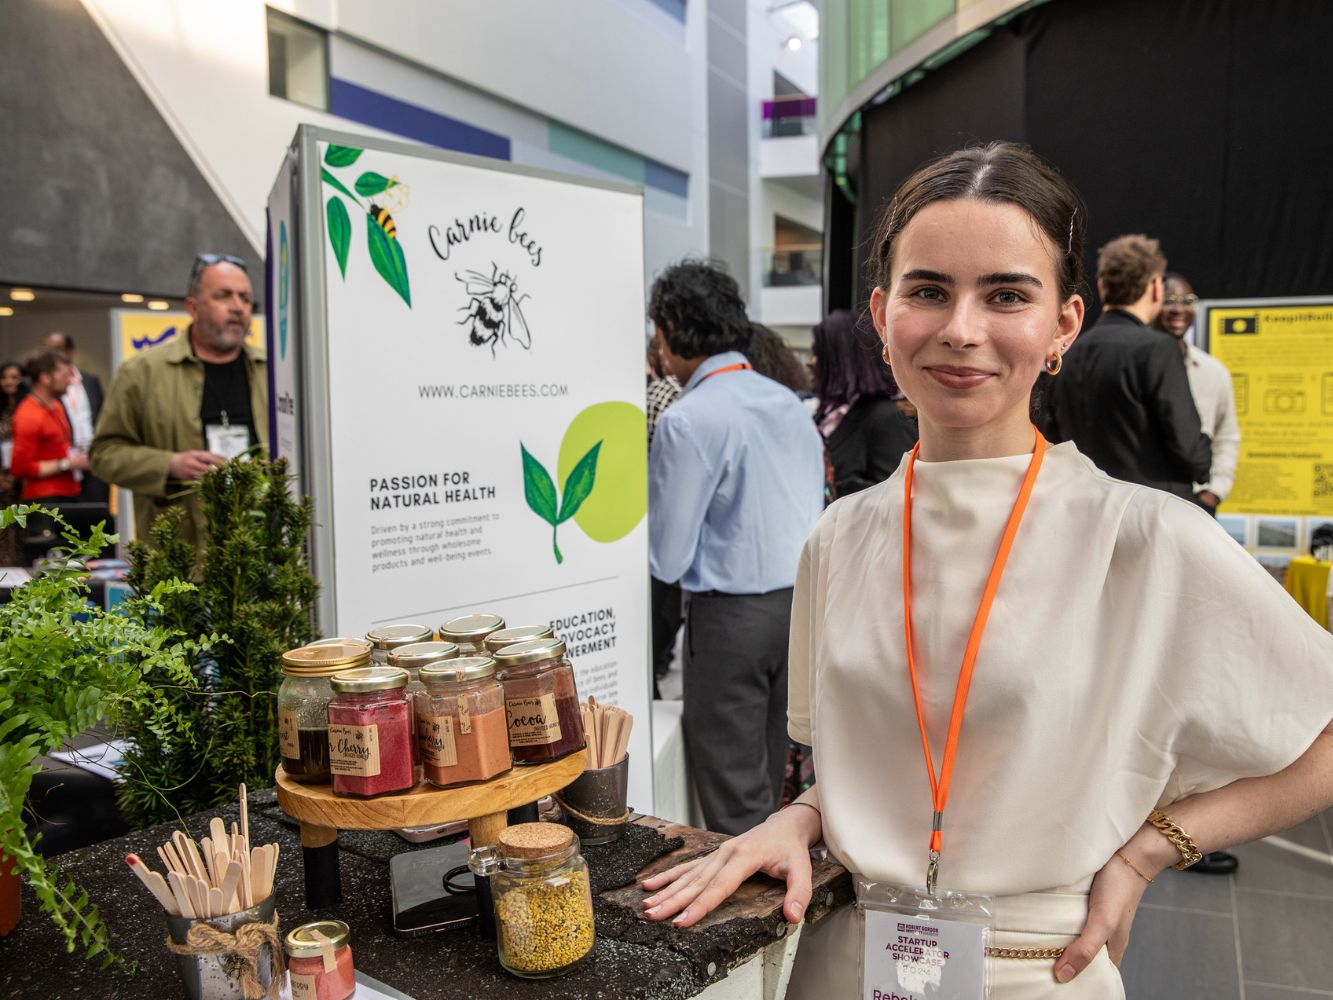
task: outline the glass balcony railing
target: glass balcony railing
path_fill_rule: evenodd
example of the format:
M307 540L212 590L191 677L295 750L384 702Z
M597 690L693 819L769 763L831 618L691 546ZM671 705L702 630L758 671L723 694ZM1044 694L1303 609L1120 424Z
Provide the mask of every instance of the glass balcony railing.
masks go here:
M765 287L819 286L822 282L822 247L817 244L804 245L791 245L778 248L767 248L763 249L763 283Z
M782 97L763 102L763 138L774 138L816 134L817 98L793 96L794 97Z

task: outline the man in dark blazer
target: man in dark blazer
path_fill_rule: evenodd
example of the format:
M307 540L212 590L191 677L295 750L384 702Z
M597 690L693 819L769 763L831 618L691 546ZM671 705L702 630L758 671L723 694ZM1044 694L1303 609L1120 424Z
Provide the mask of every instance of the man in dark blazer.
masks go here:
M1166 261L1157 240L1141 235L1126 235L1111 241L1098 252L1097 288L1106 308L1097 323L1074 342L1051 381L1043 428L1052 441L1072 440L1099 468L1115 478L1164 490L1193 501L1192 483L1205 481L1211 464L1211 443L1202 430L1179 349L1169 339L1158 336L1149 326L1163 307Z
M95 374L81 371L76 364L76 347L73 338L63 332L53 331L43 338L43 348L61 353L67 360L75 373L70 385L62 400L73 434L73 446L85 454L89 449L104 399L104 392L100 380ZM83 472L78 502L104 504L108 502L109 492L108 485L88 472Z

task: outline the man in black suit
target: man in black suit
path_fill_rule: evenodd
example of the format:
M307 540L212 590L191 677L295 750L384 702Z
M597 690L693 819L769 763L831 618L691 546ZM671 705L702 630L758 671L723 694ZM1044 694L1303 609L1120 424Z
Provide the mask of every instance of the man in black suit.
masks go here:
M54 331L43 337L43 348L61 353L68 361L74 374L68 390L62 398L72 432L74 449L86 454L90 446L104 399L104 392L100 380L95 374L82 372L76 365L76 347L73 338L63 332ZM76 499L83 503L107 504L109 496L108 484L85 471L82 475L80 495Z
M1076 340L1063 359L1063 372L1050 381L1044 431L1052 441L1072 440L1099 468L1115 478L1168 491L1193 501L1192 483L1206 481L1211 461L1211 443L1202 430L1180 352L1169 339L1154 335L1150 325L1163 307L1166 261L1157 240L1141 235L1126 235L1111 241L1098 251L1097 288L1106 308L1096 324Z

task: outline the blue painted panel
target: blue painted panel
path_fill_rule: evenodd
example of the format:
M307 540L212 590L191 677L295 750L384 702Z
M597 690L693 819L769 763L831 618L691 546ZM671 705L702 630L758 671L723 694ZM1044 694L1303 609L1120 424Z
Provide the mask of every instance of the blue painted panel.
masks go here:
M330 110L335 115L445 149L504 160L511 160L511 144L508 138L341 79L330 78Z
M654 187L682 198L688 198L689 176L688 174L652 160L645 159L645 183L649 186Z

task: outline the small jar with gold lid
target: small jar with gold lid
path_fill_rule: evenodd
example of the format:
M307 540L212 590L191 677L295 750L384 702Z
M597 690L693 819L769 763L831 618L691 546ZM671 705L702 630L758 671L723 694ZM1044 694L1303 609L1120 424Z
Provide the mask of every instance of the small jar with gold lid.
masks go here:
M584 748L585 741L573 667L566 656L566 643L556 638L543 638L506 645L495 652L496 676L503 684L510 748L515 764L540 764L557 760Z
M337 920L322 920L301 925L287 934L284 947L288 956L289 982L292 1000L348 1000L357 990L350 943L350 929L345 922Z
M489 635L506 627L505 620L499 615L488 613L477 613L453 618L438 627L439 640L452 642L458 645L462 656L487 655L485 640Z
M358 641L305 646L284 653L282 658L284 678L278 690L278 714L281 763L287 775L302 783L323 783L330 781L327 708L333 694L329 678L342 671L369 665L370 655L368 647Z
M509 827L500 834L498 845L499 869L492 877L491 886L494 903L498 958L505 969L519 977L537 979L570 973L590 954L595 943L594 917L588 872L574 833L564 826L548 823L526 823Z
M498 630L488 635L485 640L486 649L488 654L492 654L505 647L516 643L549 638L553 637L553 632L549 625L529 625Z
M373 663L388 665L390 652L400 647L411 644L432 641L435 637L433 630L423 625L407 623L401 623L376 627L366 633L365 638L372 646L371 657Z
M512 764L509 747L503 689L495 677L495 662L489 657L462 657L422 667L420 674L426 690L416 701L416 717L419 747L426 780L439 787L450 787L489 780L509 770Z
M331 783L333 794L365 798L409 790L415 782L412 755L412 720L405 692L407 673L401 669L385 666L370 666L341 672L329 679L334 694L328 708Z
M405 670L409 677L405 690L410 712L415 713L418 700L426 693L418 672L422 667L453 660L460 655L459 647L451 642L425 641L398 646L388 653L388 665ZM422 780L422 761L419 742L415 737L415 722L413 728L414 736L412 749L414 765L417 769L416 780Z

